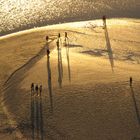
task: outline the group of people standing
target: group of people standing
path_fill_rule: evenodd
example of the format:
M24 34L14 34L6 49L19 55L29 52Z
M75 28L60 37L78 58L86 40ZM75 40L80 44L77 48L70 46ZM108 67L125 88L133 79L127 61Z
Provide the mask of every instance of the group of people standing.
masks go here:
M33 82L31 85L31 94L32 96L36 95L37 96L41 96L42 94L42 85L39 86L37 83L36 86Z
M46 39L47 43L45 44L46 50L47 55L49 56L50 52L48 45L49 37L50 36L46 36ZM62 34L58 33L56 44L58 47L59 45L59 44L61 40L61 35ZM65 38L64 40L65 46L68 39L68 35L66 31L65 34Z
M42 85L40 85L36 84L36 85L33 83L31 83L31 94L32 96L36 95L37 96L41 96L42 94ZM47 44L45 45L46 47L46 52L48 57L49 57L50 51L48 44L49 38L47 35L46 38ZM57 43L59 43L59 40L61 36L59 32L58 36L58 40ZM67 34L65 31L65 39L67 38ZM67 40L65 40L65 41L66 41Z

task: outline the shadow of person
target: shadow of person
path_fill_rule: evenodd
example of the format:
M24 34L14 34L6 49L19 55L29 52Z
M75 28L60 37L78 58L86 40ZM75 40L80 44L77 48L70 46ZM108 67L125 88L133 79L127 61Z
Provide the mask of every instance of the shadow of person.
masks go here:
M134 106L136 113L137 119L140 126L140 116L137 104L134 91L133 88L133 86L130 86L132 98L133 100Z
M109 58L111 66L112 72L114 72L114 65L113 52L112 50L110 41L107 27L105 19L103 22L105 23L103 23L104 25L105 37L106 41L106 45Z
M40 135L39 128L40 130L39 117L40 117L39 104L38 97L35 97L35 111L36 109L35 116L36 114L35 118L36 130L36 138L39 140Z
M66 50L66 54L68 67L68 72L69 82L71 82L71 73L70 64L69 51L69 42L68 38L64 39L66 40L65 44Z
M35 102L34 95L33 97L31 92L31 124L32 136L32 140L36 139L35 138Z
M140 138L135 137L131 140L140 140Z
M48 88L50 99L50 109L51 107L50 112L53 113L53 101L52 88L51 74L50 60L50 56L48 55L47 55L47 63L48 77Z
M61 76L63 79L63 66L62 57L61 48L59 48L59 56L60 60L59 58L60 62L59 60L60 64L61 72Z
M42 100L41 95L39 99L39 97L31 96L31 122L32 136L32 140L37 140L35 139L40 140L44 140L44 137L43 130L44 132L43 127L43 113Z
M40 140L44 140L44 133L42 132L44 132L43 119L43 110L42 97L40 95L39 105L40 119L39 123L40 125Z
M58 79L59 87L62 88L62 83L63 73L63 69L62 58L60 45L58 40L57 42L57 46L58 56Z

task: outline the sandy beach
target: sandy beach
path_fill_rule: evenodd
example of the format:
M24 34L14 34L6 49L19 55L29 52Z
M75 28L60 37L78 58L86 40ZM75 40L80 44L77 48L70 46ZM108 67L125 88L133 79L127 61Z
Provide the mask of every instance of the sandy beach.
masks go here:
M1 97L3 105L8 109L8 114L23 135L25 139L63 140L132 140L136 138L140 138L140 54L140 42L139 38L140 34L140 20L136 19L108 19L106 28L103 28L103 24L102 20L97 20L81 22L70 23L45 27L37 28L0 37L0 53L2 54L0 57L0 71ZM43 85L42 98L35 96L31 98L30 86L32 82L39 85ZM49 36L50 57L47 58L45 44L46 44L46 35ZM58 33L61 33L60 44L60 48L59 52L56 44ZM133 79L133 86L130 87L129 82L130 75ZM65 44L64 32L68 33L67 43ZM35 127L30 126L35 122ZM35 110L35 114L31 113Z

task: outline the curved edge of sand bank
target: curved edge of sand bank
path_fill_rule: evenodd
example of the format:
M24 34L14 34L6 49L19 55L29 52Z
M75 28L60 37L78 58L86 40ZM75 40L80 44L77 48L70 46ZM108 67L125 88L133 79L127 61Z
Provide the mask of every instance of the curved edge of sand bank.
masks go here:
M14 72L13 71L13 75L12 73L11 75L8 79L10 80L7 80L6 84L6 88L10 88L9 89L11 88L13 83L14 83L14 86L16 82L21 80L23 76L21 74L24 74L22 73L26 72L32 68L37 61L41 59L39 58L43 58L41 57L44 56L43 54L39 55L41 54L37 54L36 56L32 58L25 64L18 69ZM7 113L7 115L12 116L12 113L13 113L13 117L11 117L11 122L14 120L14 118L13 120L15 114L13 112L11 112L11 115L8 111L8 109L11 109L7 106L7 108L6 107L5 103L6 105L6 102L5 102L3 102L4 107L5 109L6 108ZM7 104L7 105L11 105L11 108L13 104L9 102L7 102L9 104ZM4 97L3 95L4 98L6 94L3 93ZM46 48L44 48L41 50L44 52L46 52L42 50ZM4 89L6 93L7 92L6 89ZM18 77L19 75L20 73L20 75L19 79ZM8 100L11 99L10 97ZM11 92L10 90L9 94ZM119 66L118 64L117 67ZM121 68L120 66L119 68ZM18 80L16 79L18 78ZM15 91L14 93L16 93ZM15 121L14 123L16 123Z
M26 138L22 133L18 127L18 125L14 118L14 115L8 111L7 105L6 105L4 101L4 97L5 91L10 81L16 74L21 73L26 70L30 69L30 67L31 67L42 58L45 54L45 47L43 47L35 56L28 60L29 61L14 71L8 78L5 82L4 82L2 91L0 92L2 93L1 98L1 105L3 109L4 113L5 114L6 114L8 121L11 126L14 130L15 134L15 137L20 139L25 140ZM55 39L51 40L49 42L50 45Z

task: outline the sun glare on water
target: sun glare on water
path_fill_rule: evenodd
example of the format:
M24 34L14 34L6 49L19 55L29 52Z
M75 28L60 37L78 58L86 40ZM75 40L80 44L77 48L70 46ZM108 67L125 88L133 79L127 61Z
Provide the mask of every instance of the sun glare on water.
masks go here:
M134 6L136 0L131 1L129 0L124 1L124 0L115 1L105 0L53 0L0 0L0 33L10 31L16 30L19 31L25 29L41 26L53 24L77 21L84 21L101 18L104 13L113 15L114 11L119 13L119 15L120 15L126 12L129 16L129 11L127 10L131 9L131 11L135 10L137 7ZM121 12L122 8L122 7L125 12ZM131 14L133 13L132 11Z

